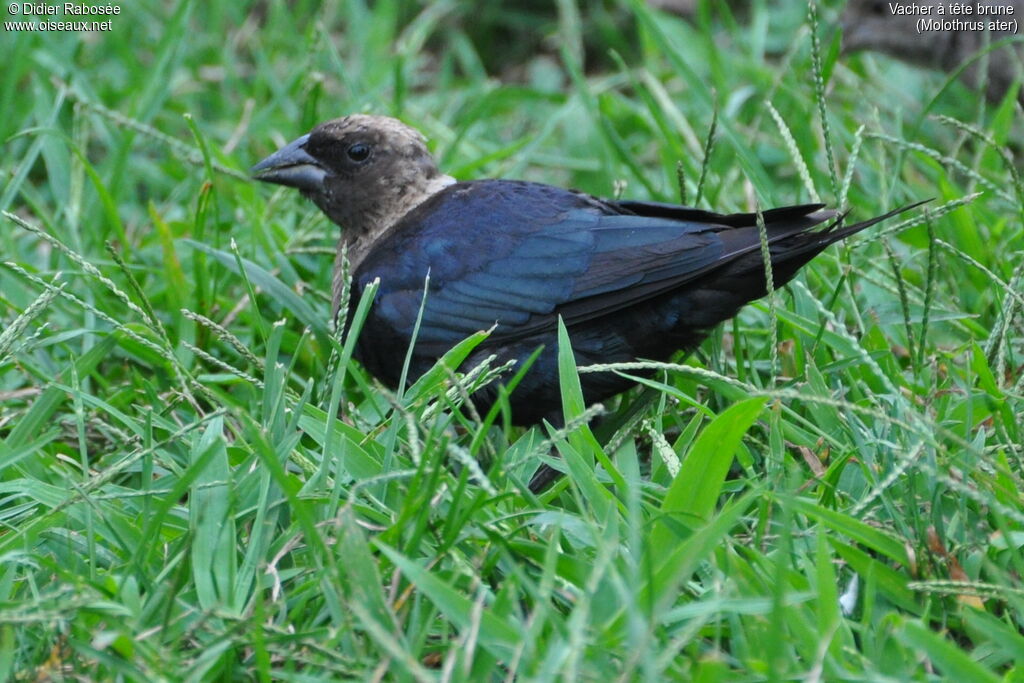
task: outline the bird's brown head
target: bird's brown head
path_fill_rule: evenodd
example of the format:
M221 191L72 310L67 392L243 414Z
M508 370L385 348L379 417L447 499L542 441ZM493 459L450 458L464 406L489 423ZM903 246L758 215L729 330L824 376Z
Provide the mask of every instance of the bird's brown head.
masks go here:
M372 239L383 233L412 208L455 180L441 173L426 146L424 137L416 130L389 116L351 115L320 124L307 134L295 140L254 166L252 170L255 179L296 188L356 240Z

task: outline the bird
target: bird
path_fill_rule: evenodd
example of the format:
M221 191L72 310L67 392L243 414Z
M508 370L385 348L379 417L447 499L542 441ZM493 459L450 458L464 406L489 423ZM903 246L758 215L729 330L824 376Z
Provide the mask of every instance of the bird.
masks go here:
M734 316L742 306L768 293L757 213L723 213L653 201L601 199L579 191L523 180L482 179L459 182L439 169L420 132L392 117L356 114L324 122L253 166L254 179L297 189L342 229L337 252L347 254L352 290L348 310L339 311L344 283L342 261L336 259L332 313L347 321L364 291L376 280L380 284L357 341L355 356L371 374L390 387L398 387L411 344L409 382L431 368L445 352L479 330L490 332L465 361L468 368L490 356L519 365L541 350L508 398L513 424L561 423L562 406L558 370L558 325L563 320L578 365L667 359L677 351L694 349L716 325ZM768 209L761 213L776 287L781 287L823 249L909 207L851 225L843 225L843 215L818 203ZM615 372L580 374L581 389L588 404L604 401L634 384ZM499 388L490 383L470 397L480 412L490 409L499 398Z
M947 3L940 0L916 0L912 3L883 0L849 0L841 17L843 53L867 50L878 51L916 65L952 73L986 47L986 41L995 42L1015 35L1014 26L1024 12L1024 0L1000 0L996 2L962 3L971 13L945 14ZM987 100L999 103L1016 81L1020 81L1024 72L1024 43L1016 42L996 48L987 54L987 70L981 59L974 61L961 73L961 78L973 89L984 87ZM1017 101L1024 106L1024 86L1017 90Z

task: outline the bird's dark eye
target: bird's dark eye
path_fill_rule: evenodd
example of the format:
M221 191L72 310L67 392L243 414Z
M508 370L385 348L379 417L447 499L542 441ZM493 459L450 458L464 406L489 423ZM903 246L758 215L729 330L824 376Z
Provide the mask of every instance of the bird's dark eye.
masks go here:
M361 163L365 161L370 157L371 151L370 146L364 143L358 142L349 146L346 151L348 157L352 162Z

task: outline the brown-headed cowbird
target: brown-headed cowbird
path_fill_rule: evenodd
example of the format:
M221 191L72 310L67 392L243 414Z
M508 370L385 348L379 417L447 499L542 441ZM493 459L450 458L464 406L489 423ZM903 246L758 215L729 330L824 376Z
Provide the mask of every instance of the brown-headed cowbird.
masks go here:
M993 0L989 2L948 3L943 0L849 0L841 18L844 52L875 50L916 65L951 72L958 68L984 48L987 40L993 42L1015 35L1015 28L1024 17L1024 0ZM1017 42L999 47L988 53L987 79L981 58L973 62L963 71L963 78L970 87L978 89L985 85L985 92L990 101L999 102L1024 72L1024 43ZM955 3L962 8L955 14L947 9ZM1018 101L1024 104L1024 87L1018 91Z
M755 214L722 214L663 203L607 200L549 185L511 180L457 181L439 171L419 132L390 117L352 115L321 124L253 167L256 179L296 188L344 230L339 247L346 245L353 281L352 309L367 286L379 277L380 287L357 344L356 355L372 374L392 387L398 385L429 275L429 287L412 355L410 381L429 369L443 353L476 331L494 329L467 360L468 367L494 353L499 361L527 359L539 346L544 348L510 397L512 416L517 424L531 424L546 418L559 422L561 405L557 359L557 319L565 320L578 365L667 358L679 349L693 349L711 329L766 292L766 276ZM837 212L813 204L772 209L763 213L776 288L786 284L800 268L829 245L892 215L842 227ZM631 382L614 373L587 373L580 376L585 399L594 403L625 390ZM491 385L472 396L479 409L490 408L498 394ZM333 306L338 307L341 282L336 269Z

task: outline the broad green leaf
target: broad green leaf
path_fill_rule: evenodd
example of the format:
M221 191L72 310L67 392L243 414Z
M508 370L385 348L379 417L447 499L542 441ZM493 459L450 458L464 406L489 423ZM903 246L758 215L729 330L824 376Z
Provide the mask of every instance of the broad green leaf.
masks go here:
M757 418L767 401L767 397L754 397L733 405L712 420L702 431L682 462L680 470L674 479L661 505L661 512L685 524L697 524L710 517L721 494L722 487L736 451L747 431ZM676 541L676 534L663 524L658 524L652 536L652 542L657 548Z

